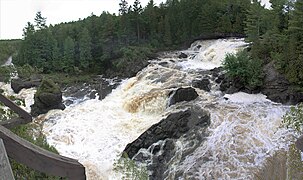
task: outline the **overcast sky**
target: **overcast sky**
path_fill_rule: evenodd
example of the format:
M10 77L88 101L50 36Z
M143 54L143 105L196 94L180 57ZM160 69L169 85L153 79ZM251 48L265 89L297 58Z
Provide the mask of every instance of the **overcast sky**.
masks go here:
M47 24L56 24L62 22L76 21L80 18L82 19L88 16L93 12L94 14L99 16L103 11L107 11L111 13L118 13L119 5L120 0L0 0L0 39L11 39L22 38L22 30L25 26L28 21L33 23L35 15L37 11L42 11L42 16L47 18ZM157 5L161 2L165 2L167 0L153 0ZM149 0L141 0L143 7L146 5ZM134 0L128 0L129 4L133 4ZM269 1L267 0L261 0L264 1Z

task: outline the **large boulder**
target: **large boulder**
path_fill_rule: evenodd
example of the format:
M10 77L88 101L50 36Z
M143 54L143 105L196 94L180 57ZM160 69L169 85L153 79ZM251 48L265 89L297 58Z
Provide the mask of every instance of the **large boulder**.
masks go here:
M19 79L21 78L16 79L12 79L11 82L11 87L15 93L18 93L24 88L38 87L41 83L42 79L42 76L34 75L32 76L28 79Z
M188 55L182 52L181 53L178 57L178 58L183 59L184 58L188 58Z
M193 107L186 110L171 114L166 118L161 120L159 123L153 125L133 142L128 144L124 150L125 153L131 158L142 148L147 148L153 144L161 140L170 139L177 139L179 138L190 130L196 127L202 127L208 125L210 122L210 116L208 112L197 107Z
M210 80L206 78L202 78L204 79L196 79L192 81L192 86L196 88L198 88L205 91L210 92L211 88L210 89L211 84L210 86Z
M170 98L169 102L169 106L173 105L179 102L186 101L191 101L195 99L199 96L195 90L194 88L190 87L186 88L178 88L178 89L173 91L169 93L169 98Z
M266 65L265 65L263 69L265 76L264 80L264 84L261 90L263 94L267 95L268 99L269 99L275 102L286 104L296 104L303 101L303 93L296 91L294 87L291 84L285 77L285 76L281 74L276 70L274 66L274 62L271 62Z
M65 109L65 107L62 102L62 93L60 90L59 86L57 86L54 82L50 80L44 79L38 89L34 97L34 103L31 107L31 113L33 116L37 116L41 114L47 113L49 110L56 109L61 109L61 110Z

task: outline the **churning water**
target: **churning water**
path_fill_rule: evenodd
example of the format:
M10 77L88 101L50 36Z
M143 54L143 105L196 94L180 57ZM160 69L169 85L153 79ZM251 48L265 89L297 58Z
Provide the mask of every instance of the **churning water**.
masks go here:
M181 51L189 56L183 59L177 57L176 52L167 54L158 60L151 61L150 65L137 74L137 76L123 81L119 87L101 101L93 99L68 106L64 111L52 110L44 116L45 120L43 130L47 137L47 142L56 147L60 154L79 160L86 168L88 179L116 179L113 170L113 164L119 157L127 144L133 141L151 126L167 116L176 110L173 106L168 108L168 93L176 88L190 86L193 79L212 76L201 72L220 66L226 53L233 53L247 45L242 39L222 39L220 40L196 41L189 49ZM207 136L205 140L196 144L195 148L188 151L193 146L188 137L182 137L176 141L176 152L167 172L167 179L252 179L255 172L264 164L265 160L279 150L287 148L292 136L290 132L280 127L281 118L289 107L269 101L263 94L251 95L243 93L222 96L222 94L218 89L218 85L212 81L211 92L196 89L199 95L198 99L189 103L209 111L211 115L211 125L205 129Z

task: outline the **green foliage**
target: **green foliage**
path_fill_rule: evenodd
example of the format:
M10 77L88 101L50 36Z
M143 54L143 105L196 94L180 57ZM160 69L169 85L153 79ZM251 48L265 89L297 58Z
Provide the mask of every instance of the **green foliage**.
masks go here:
M11 56L16 56L20 47L21 43L22 43L21 40L0 40L0 65L4 64L7 59Z
M117 59L126 60L120 56L124 53L124 49L130 46L147 47L151 46L159 50L167 49L181 45L188 41L203 35L218 33L244 33L244 21L246 18L245 14L250 5L250 0L206 0L202 1L192 0L171 0L156 6L153 0L150 0L146 7L142 7L140 0L136 0L130 7L127 0L120 0L120 5L119 15L103 12L100 16L92 15L82 20L68 23L63 23L47 27L45 26L46 20L39 11L36 16L34 25L29 22L24 29L24 38L17 58L13 60L15 64L21 66L28 64L41 70L45 73L59 72L62 73L73 73L77 70L84 72L96 73L100 74L116 68L113 64L117 64Z
M251 42L251 57L254 59L260 58L266 63L274 61L276 67L294 86L303 86L303 1L283 0L271 0L271 9L266 9L260 5L260 1L254 0L249 9L247 16L245 32L247 37L246 40Z
M297 131L297 132L302 134L303 130L303 126L302 128L303 122L303 104L300 104L296 106L292 106L288 112L284 115L282 123L285 127L290 128L291 128Z
M30 64L26 64L22 66L17 66L18 77L23 79L27 79L31 77L31 75L35 74L39 74L43 72L42 71L40 68L40 70L29 65Z
M300 150L296 148L295 144L291 144L289 149L288 156L288 164L287 175L288 179L302 179L303 165L303 161L301 159L301 152Z
M130 47L123 48L121 49L122 55L122 56L117 63L113 64L115 65L115 68L119 69L117 70L123 69L126 65L126 64L144 60L152 54L153 49L149 47L145 47L129 46Z
M23 125L13 128L12 131L17 135L22 138L27 140L32 143L44 149L54 153L58 154L57 150L52 146L49 145L46 140L46 137L42 134L40 126L33 124L26 124L28 125ZM13 172L14 175L16 179L41 179L58 180L63 178L52 176L50 176L44 173L41 173L31 169L28 167L22 164L17 163L15 160L11 159L10 160Z
M56 83L54 84L57 84L61 86L72 85L74 85L78 83L82 83L89 82L91 79L92 81L92 76L88 74L82 74L78 76L72 75L65 73L54 73L50 74L46 74L43 76L47 79L50 79Z
M14 72L15 74L15 68L12 66L0 66L0 81L7 83L10 81L13 74Z
M38 87L36 95L38 96L42 93L60 93L60 87L53 82L53 80L45 78L43 78L43 79L39 87Z
M123 155L123 157L120 157L117 162L114 163L114 171L116 171L118 173L124 174L122 178L126 180L134 180L132 179L139 180L148 180L148 175L146 167L140 166L137 164L132 160L127 157L127 155Z
M227 71L227 75L231 78L241 82L244 85L246 85L252 88L256 88L262 85L263 81L262 70L262 63L261 61L257 59L253 59L249 56L248 52L244 50L237 53L236 55L232 54L227 54L224 60L223 64L223 68Z
M25 125L21 125L16 127L10 130L20 137L44 149L54 153L58 154L57 150L53 147L48 144L46 140L46 138L42 133L42 127L37 125L38 124L29 124ZM41 173L31 169L28 167L19 163L12 159L10 159L10 163L13 171L14 177L17 179L47 179L54 180L61 179L63 178L46 175L45 173ZM4 104L0 103L0 120L3 121L10 119L13 117L19 116L10 109L4 106ZM9 96L8 98L20 106L24 106L25 104L24 100L20 99L17 98L13 96Z
M0 121L4 121L8 120L13 117L17 117L18 115L13 111L9 108L4 105L4 104L0 102ZM6 98L8 98L18 105L21 106L25 106L25 101L22 99L17 98L14 96L9 96Z

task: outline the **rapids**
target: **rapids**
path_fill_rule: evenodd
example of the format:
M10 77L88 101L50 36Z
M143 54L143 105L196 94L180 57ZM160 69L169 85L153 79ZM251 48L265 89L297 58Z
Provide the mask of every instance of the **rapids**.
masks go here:
M121 179L113 170L114 165L127 144L133 141L152 125L158 122L173 112L177 111L177 106L168 107L168 93L176 88L191 86L192 80L211 77L207 70L220 66L226 53L233 53L246 46L244 39L222 39L218 40L196 41L189 49L181 51L189 56L183 59L178 58L179 51L167 53L160 59L151 61L149 66L144 69L134 77L125 80L103 100L90 99L68 106L64 111L54 110L38 118L43 119L43 131L47 137L48 143L56 147L60 154L76 159L85 166L88 179ZM207 136L201 141L197 141L192 137L201 132L199 130L191 135L184 136L174 141L176 149L175 155L169 163L169 169L165 172L167 179L252 179L254 174L261 168L267 158L273 155L276 151L287 148L293 136L291 131L279 127L282 117L289 107L269 101L263 94L251 95L240 93L224 96L218 89L218 84L211 80L211 92L196 89L199 95L198 99L183 104L197 105L211 113L211 123L203 132Z

